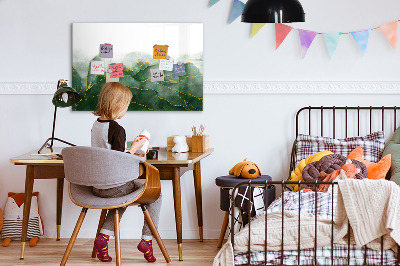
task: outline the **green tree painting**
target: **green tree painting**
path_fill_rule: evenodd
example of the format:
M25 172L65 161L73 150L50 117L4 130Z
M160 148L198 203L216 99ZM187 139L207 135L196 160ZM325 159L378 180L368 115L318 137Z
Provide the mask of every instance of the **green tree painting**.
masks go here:
M121 83L130 89L133 95L128 111L203 111L203 23L73 23L72 28L72 87L78 91L81 97L77 104L72 109L76 111L92 111L96 109L98 98L102 88L107 81L114 81L110 77L109 71L122 64L123 77L119 76L114 80ZM184 64L186 73L179 72L185 76L174 77L173 71L160 70L160 58L165 56L169 56L173 62L181 67L178 62ZM162 56L154 56L155 46L163 46L168 48ZM101 67L92 72L91 68L95 69L94 61ZM109 54L104 54L104 45L107 45ZM162 79L162 74L165 81L157 81ZM165 66L161 69L170 69Z
M123 69L124 77L119 78L119 82L125 85L131 90L133 97L130 105L128 111L203 111L203 76L198 67L193 63L189 62L185 63L186 76L174 77L172 71L164 71L164 81L156 82L151 82L150 75L150 69L158 69L158 64L154 63L139 61L131 66L125 64ZM79 93L81 97L80 101L73 107L73 110L80 111L92 111L96 109L99 94L103 86L106 82L106 75L96 75L90 74L90 61L89 65L84 68L88 69L86 78L81 76L74 65L72 69L72 85ZM103 60L97 56L91 60Z

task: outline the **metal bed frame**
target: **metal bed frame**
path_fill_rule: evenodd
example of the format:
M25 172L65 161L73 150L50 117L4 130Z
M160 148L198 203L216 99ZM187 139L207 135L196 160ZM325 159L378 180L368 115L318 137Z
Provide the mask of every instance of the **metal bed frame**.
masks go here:
M302 107L296 114L296 139L299 134L299 127L300 115L304 111L308 111L308 134L311 135L312 128L311 121L313 109L319 111L320 119L320 136L324 136L324 110L330 110L332 120L333 138L336 138L336 120L336 112L344 112L344 121L341 121L344 126L345 132L345 137L348 137L349 113L356 112L357 118L357 136L360 136L360 113L369 112L369 132L372 133L373 123L373 114L380 111L381 113L381 130L385 131L385 114L388 111L393 112L393 132L396 128L397 122L397 112L400 108L396 107L371 107L373 106L365 107L338 107L334 106L330 107ZM314 185L314 191L317 192L318 186L326 184L332 185L332 189L338 184L336 181L328 182L321 182L317 181L313 182L295 181L253 181L251 180L243 182L235 186L232 192L233 196L239 187L246 186L256 186L264 189L266 197L268 199L268 187L272 185L281 186L282 194L287 190L291 190L289 185L295 184L300 186L301 184ZM265 238L264 261L258 265L272 265L267 263L267 234L268 230L267 207L267 201L265 201ZM232 196L231 205L231 224L230 241L234 249L234 219L235 215L234 200ZM334 208L334 193L332 193L332 217L331 226L332 230L331 245L331 256L332 266L334 261L333 238L333 230L334 218L333 214ZM282 215L282 224L280 258L280 265L284 265L283 262L284 258L283 254L284 248L284 219ZM317 215L315 215L315 231L313 264L306 265L318 265L316 252L317 244ZM250 218L248 223L249 231L249 241L247 247L247 265L251 265L251 251L250 247L251 239L251 220ZM295 161L296 156L295 151L296 140L293 145L291 156L289 177L291 171L296 168ZM350 265L350 226L349 224L347 238L347 265ZM301 252L300 245L301 239L299 230L298 236L297 265L305 265L300 263L300 256ZM383 235L381 238L381 248L380 265L384 265L383 256ZM400 265L400 246L397 245L398 251L395 265ZM363 246L364 252L364 261L363 265L367 265L367 261L366 246ZM317 201L318 203L317 193L315 193L315 213L317 213ZM299 216L298 225L300 228L300 203L298 212ZM282 212L284 212L284 197L282 197ZM299 189L299 202L301 202L301 193ZM252 191L250 188L250 198L252 198Z

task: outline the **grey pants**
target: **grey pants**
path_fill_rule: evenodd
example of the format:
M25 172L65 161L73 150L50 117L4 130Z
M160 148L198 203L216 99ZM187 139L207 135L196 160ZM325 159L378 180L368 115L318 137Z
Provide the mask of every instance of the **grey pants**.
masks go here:
M144 182L140 182L133 180L121 186L107 189L98 189L93 187L93 194L99 197L106 198L121 197L129 194L137 190L142 188L144 186ZM154 202L150 204L145 204L153 220L156 227L158 228L159 218L162 201L162 195L160 194L159 198ZM114 236L114 219L115 209L110 209L112 210L108 210L105 221L100 232L101 233L111 236ZM142 239L151 240L153 236L150 227L145 220L142 232ZM121 219L127 207L118 208L119 217Z

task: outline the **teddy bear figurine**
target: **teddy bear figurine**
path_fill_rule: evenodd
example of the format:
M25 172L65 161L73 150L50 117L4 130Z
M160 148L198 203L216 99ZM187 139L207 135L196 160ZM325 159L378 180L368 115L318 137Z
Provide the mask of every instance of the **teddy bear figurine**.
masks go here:
M172 152L181 153L190 151L186 141L186 137L184 136L178 135L174 137L173 142L174 140L175 146L172 148Z

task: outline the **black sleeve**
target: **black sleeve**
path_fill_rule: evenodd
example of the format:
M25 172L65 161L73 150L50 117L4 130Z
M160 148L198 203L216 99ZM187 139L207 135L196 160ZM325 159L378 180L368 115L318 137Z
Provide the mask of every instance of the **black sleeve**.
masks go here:
M125 148L126 136L125 129L116 122L112 121L109 126L108 141L111 145L111 149L114 150L125 152Z

